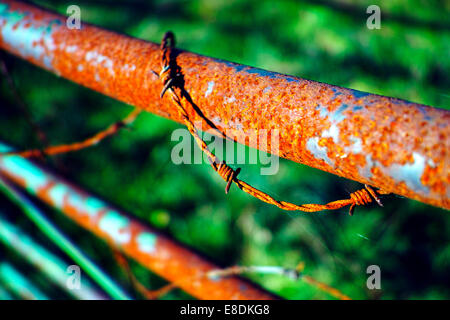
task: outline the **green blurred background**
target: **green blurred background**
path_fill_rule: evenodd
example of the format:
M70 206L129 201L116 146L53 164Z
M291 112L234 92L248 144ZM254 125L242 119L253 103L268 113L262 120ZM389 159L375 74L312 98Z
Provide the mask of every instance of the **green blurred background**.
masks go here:
M447 211L395 196L386 199L384 208L375 207L357 208L355 216L349 217L345 208L337 212L311 214L292 214L263 203L233 188L229 195L224 194L224 184L207 165L174 165L169 157L175 143L170 140L171 132L181 125L151 114L139 116L131 130L125 130L95 147L51 159L48 164L76 183L143 219L182 242L200 251L222 266L241 265L274 265L294 268L301 260L306 264L305 273L338 289L355 299L450 299L450 217ZM68 5L80 5L82 20L113 30L158 43L165 31L172 30L177 38L178 47L201 54L314 80L448 109L450 105L450 1L388 1L361 0L281 1L203 0L187 1L33 1L64 14ZM53 75L3 52L12 77L33 118L47 134L52 144L65 143L82 139L102 129L126 115L130 107ZM356 183L280 158L280 171L274 176L260 176L259 165L244 165L240 178L279 198L296 203L322 203L346 197L361 186ZM39 143L3 78L0 84L0 139L19 148L37 147ZM105 243L74 225L60 214L46 208L49 215L86 253L131 292L132 288ZM270 275L248 275L252 280L287 299L329 299L333 297L303 282ZM0 245L0 255L13 262L52 297L62 299L65 295L39 280L39 273L26 265L19 256ZM45 239L17 208L0 195L0 206L14 222L45 243ZM165 282L132 262L133 273L150 288L157 288ZM373 3L381 6L381 30L368 30L366 8ZM368 290L366 268L372 264L380 265L382 290ZM163 297L169 299L190 298L184 292L176 290Z

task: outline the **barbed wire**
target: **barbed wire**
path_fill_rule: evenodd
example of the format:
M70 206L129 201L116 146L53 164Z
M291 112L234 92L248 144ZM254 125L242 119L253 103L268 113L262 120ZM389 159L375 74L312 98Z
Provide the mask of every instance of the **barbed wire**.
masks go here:
M205 153L212 167L222 178L227 184L224 193L228 193L232 183L236 184L238 188L250 195L262 201L276 206L284 210L310 212L316 212L324 210L335 210L346 206L350 206L348 214L353 215L354 209L357 206L367 205L375 200L381 207L382 205L379 195L390 194L382 190L375 190L367 185L363 188L350 194L350 198L331 202L324 204L305 204L299 205L284 201L274 199L273 197L266 193L237 178L241 169L234 169L227 165L225 161L218 159L209 149L203 139L199 136L198 131L189 116L185 106L192 108L198 115L198 110L190 98L188 93L184 87L184 80L180 68L176 63L173 51L175 44L175 37L173 33L169 31L164 36L161 42L160 48L161 52L161 71L158 73L154 72L161 80L163 84L163 88L160 95L162 100L166 92L170 93L171 98L178 111L181 118L199 146L201 150ZM221 135L226 138L226 134L218 129L213 123L212 128L220 132Z

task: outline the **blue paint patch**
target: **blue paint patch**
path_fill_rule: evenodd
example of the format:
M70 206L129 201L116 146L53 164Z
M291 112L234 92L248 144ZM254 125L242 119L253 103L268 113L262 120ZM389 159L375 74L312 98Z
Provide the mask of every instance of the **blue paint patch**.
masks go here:
M88 197L85 201L85 211L89 216L93 217L97 216L100 211L106 207L106 204L101 201L97 199L92 197Z
M44 172L27 160L19 156L3 156L2 158L3 166L7 168L7 170L22 177L25 181L26 189L35 191L46 185L48 181L46 176Z
M349 89L351 90L351 94L356 98L358 99L361 98L371 95L370 93L364 92L357 90Z
M266 77L274 79L283 79L289 82L297 82L300 80L294 77L290 76L289 76L274 72L269 71L262 69L250 67L247 69L245 69L245 72L251 74L255 74L264 77Z
M397 164L392 165L386 170L388 174L398 182L402 181L412 190L418 193L426 194L430 194L430 189L422 184L420 180L424 170L425 166L425 157L415 152L413 154L414 163L401 165Z
M316 110L320 110L320 116L323 118L329 117L330 122L333 124L337 124L346 118L346 117L343 113L347 108L348 110L348 105L346 104L342 104L337 110L333 112L329 112L327 108L319 104L319 105L316 106Z
M51 51L56 47L51 36L53 27L61 25L61 21L55 19L49 22L47 26L34 27L31 25L25 26L31 22L26 19L27 14L14 11L8 11L8 6L3 4L0 8L0 25L2 25L0 32L3 41L13 48L18 51L21 56L25 58L33 58L39 61L42 61L46 68L53 70L52 65L53 56L46 56L46 49Z
M332 88L331 89L333 92L334 93L332 99L333 100L338 97L338 96L342 94L342 92L337 90L338 89Z
M224 64L229 67L233 68L236 72L240 72L244 71L250 74L256 74L262 77L266 77L276 79L283 79L289 82L297 82L300 80L299 79L292 76L290 76L284 75L279 73L257 68L247 66L219 59L213 59L217 62Z
M328 117L329 113L326 107L325 107L320 104L319 103L316 107L316 110L319 110L320 114L321 117L323 118Z
M426 107L418 105L418 110L423 114L426 121L431 121L432 119L433 118L428 115L428 111Z
M69 187L63 184L58 184L50 189L49 194L50 197L55 206L56 207L62 209L64 206L64 200L66 199L67 203L78 210L78 212L85 213L93 218L97 216L101 208L105 207L105 204L98 200L90 197L86 199L82 197L77 193L73 192Z
M118 212L110 210L102 217L99 223L99 228L107 234L113 239L115 243L122 244L128 243L131 239L131 235L130 231L125 229L129 226L129 219L119 214Z
M155 246L157 240L157 236L154 234L148 232L144 232L140 234L139 234L136 240L138 245L139 250L146 253L154 253L156 249Z
M227 66L232 68L235 69L236 72L240 72L246 68L248 68L247 66L243 65L242 65L228 61L223 60L219 59L213 59L217 62L227 65Z
M339 140L339 135L340 131L338 126L336 125L346 118L346 116L342 113L348 108L348 104L342 104L336 111L331 113L324 107L320 105L319 104L316 108L320 108L320 116L324 118L329 118L329 120L331 124L329 128L323 131L321 137L326 138L332 137L334 143L338 143L340 139Z
M404 182L407 186L409 188L415 192L424 195L430 195L430 189L422 184L420 180L424 170L426 161L424 156L414 152L413 155L414 163L401 165L399 164L393 164L388 168L384 167L376 161L373 161L370 155L366 155L366 163L365 167L359 170L360 175L368 179L369 179L373 176L371 170L375 164L375 166L379 166L384 174L389 176L394 179L397 183Z
M369 180L372 176L372 170L374 163L370 155L368 154L366 154L365 158L366 162L365 166L362 168L358 168L358 171L361 176Z
M69 191L66 185L58 184L51 188L50 192L49 190L49 195L55 207L62 209L64 204L64 197L68 192Z
M340 122L346 118L346 116L342 113L348 108L348 104L344 104L340 106L339 109L329 115L331 121L336 124Z

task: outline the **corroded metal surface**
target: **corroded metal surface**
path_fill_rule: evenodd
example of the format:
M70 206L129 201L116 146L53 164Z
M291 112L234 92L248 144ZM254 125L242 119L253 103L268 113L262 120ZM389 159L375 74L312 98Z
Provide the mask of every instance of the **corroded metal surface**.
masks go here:
M202 257L151 228L94 196L67 182L30 161L19 156L5 156L0 158L0 173L39 198L49 205L58 209L81 226L118 248L150 270L178 286L193 296L202 299L222 299L226 300L249 299L275 299L273 295L238 277L210 279L205 273L220 268L209 262ZM0 142L0 153L12 150Z
M236 141L256 147L253 141L244 141L250 130L278 129L280 134L279 156L344 177L433 205L450 209L449 186L450 112L393 98L385 97L316 82L214 59L179 50L176 60L184 75L186 89L203 112L218 128L236 137ZM0 47L54 73L124 102L168 118L181 122L177 111L166 97L160 101L162 85L152 70L159 70L159 45L110 32L84 23L80 31L66 28L64 17L13 1L0 1ZM188 114L193 121L203 120L191 109ZM269 143L259 149L271 151ZM203 128L209 128L205 122Z

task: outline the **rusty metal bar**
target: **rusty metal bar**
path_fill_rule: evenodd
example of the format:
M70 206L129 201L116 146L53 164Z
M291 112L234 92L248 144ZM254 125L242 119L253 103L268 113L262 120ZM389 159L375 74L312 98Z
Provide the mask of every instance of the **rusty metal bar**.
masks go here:
M274 153L281 157L413 199L444 208L449 209L450 150L450 112L393 98L376 95L285 75L207 57L184 51L178 51L176 59L184 75L186 89L205 115L220 129L235 137L237 141L265 151L271 151L270 143L259 147L254 141L245 141L252 130L278 129L280 134L279 151ZM162 85L152 70L159 71L159 45L119 34L86 24L79 30L66 28L65 17L15 1L0 1L0 47L56 74L129 104L180 122L179 116L168 98L159 99ZM189 115L193 121L203 121L194 111L190 110ZM205 122L202 128L210 128Z
M178 286L190 294L201 299L274 299L275 296L240 278L236 277L212 279L204 275L209 271L220 268L205 259L162 234L94 196L67 182L30 161L19 156L5 156L0 158L0 174L15 183L51 206L59 210L75 222L109 243L121 248L123 252L150 270ZM10 147L0 142L0 152L12 151Z

